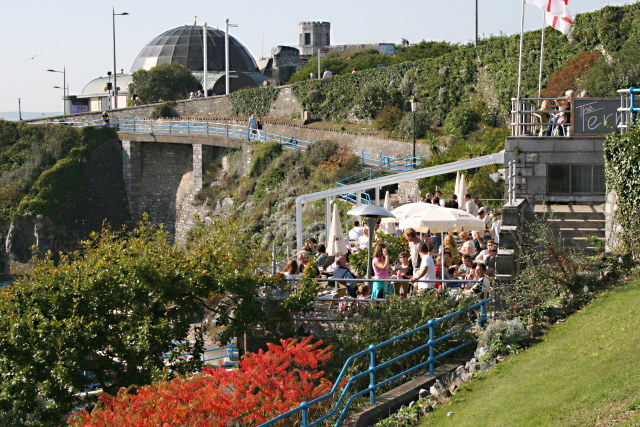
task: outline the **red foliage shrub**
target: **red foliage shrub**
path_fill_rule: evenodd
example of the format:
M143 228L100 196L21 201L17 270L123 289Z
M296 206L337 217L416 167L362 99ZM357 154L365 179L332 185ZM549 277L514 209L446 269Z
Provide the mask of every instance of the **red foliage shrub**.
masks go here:
M308 401L327 393L332 387L331 381L323 378L324 372L320 369L331 356L330 348L321 348L322 341L311 343L312 336L298 342L294 339L281 340L281 345L268 344L268 350L246 355L239 363L239 369L228 370L221 368L203 368L204 373L188 378L181 377L168 381L141 387L133 394L122 388L115 397L104 394L91 414L85 410L77 413L68 421L72 426L110 426L114 425L143 426L185 425L211 426L248 425L257 425L298 406L303 401ZM295 419L289 419L286 424L292 425Z
M577 87L580 79L595 63L601 55L597 52L592 51L590 52L583 52L577 55L566 63L563 67L552 74L546 88L541 93L541 97L559 97L563 96L566 90L572 89L579 92L580 88Z

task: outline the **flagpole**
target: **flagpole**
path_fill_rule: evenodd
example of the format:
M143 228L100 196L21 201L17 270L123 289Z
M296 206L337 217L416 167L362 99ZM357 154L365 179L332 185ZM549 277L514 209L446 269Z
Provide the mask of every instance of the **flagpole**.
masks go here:
M542 31L541 36L540 59L539 77L538 92L538 98L542 98L541 97L542 75L543 71L544 47L545 34L546 24L545 17L545 13L543 10L542 15Z
M517 92L517 96L518 110L519 108L521 93L522 69L523 45L524 21L525 0L522 0L521 13L521 31L520 36L519 55L518 78Z

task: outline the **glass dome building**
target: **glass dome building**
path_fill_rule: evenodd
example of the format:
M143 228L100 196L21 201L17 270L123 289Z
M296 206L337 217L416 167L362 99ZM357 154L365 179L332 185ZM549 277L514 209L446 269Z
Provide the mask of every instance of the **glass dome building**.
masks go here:
M143 69L147 70L159 64L172 63L180 63L193 72L204 72L203 41L203 25L185 25L167 31L156 37L144 47L135 60L131 69L131 73ZM218 29L207 27L207 54L208 72L219 72L225 70L225 32ZM245 47L233 37L229 35L229 70L237 72L257 72L258 68L254 59Z

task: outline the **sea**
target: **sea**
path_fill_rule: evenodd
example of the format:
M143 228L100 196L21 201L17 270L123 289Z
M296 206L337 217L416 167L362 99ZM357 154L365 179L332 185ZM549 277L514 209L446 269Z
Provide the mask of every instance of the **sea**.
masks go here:
M23 120L54 116L62 115L62 112L22 112L21 116ZM0 113L0 120L14 121L18 121L20 118L19 111L5 111Z

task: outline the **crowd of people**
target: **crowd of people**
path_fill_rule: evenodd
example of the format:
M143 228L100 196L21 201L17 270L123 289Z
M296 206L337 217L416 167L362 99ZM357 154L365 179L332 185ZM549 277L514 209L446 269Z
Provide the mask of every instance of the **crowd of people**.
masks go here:
M561 136L569 135L567 127L571 124L572 99L576 97L574 90L566 90L562 97L555 99L543 99L538 112L543 128L540 136L550 136L554 135ZM577 98L587 98L591 96L588 91L582 90ZM547 126L545 131L544 126Z
M294 259L290 259L282 275L289 279L299 279L303 270L310 260L314 260L318 270L311 276L344 279L339 281L346 289L346 293L353 298L383 299L391 295L405 296L413 292L425 292L431 289L442 288L454 289L461 294L481 296L488 292L490 282L488 276L494 275L500 235L501 220L498 212L491 213L469 194L465 194L462 206L458 205L455 194L445 201L440 190L426 195L424 202L451 208L461 208L484 222L485 226L483 231L449 233L444 236L418 232L410 227L397 233L404 238L406 250L399 253L396 259L392 259L384 242L377 236L379 224L375 227L371 265L374 281L367 283L358 283L359 277L350 269L349 258L352 253L369 248L369 229L356 219L348 233L349 246L347 254L328 254L325 244L319 244L313 237L307 240L304 247Z

